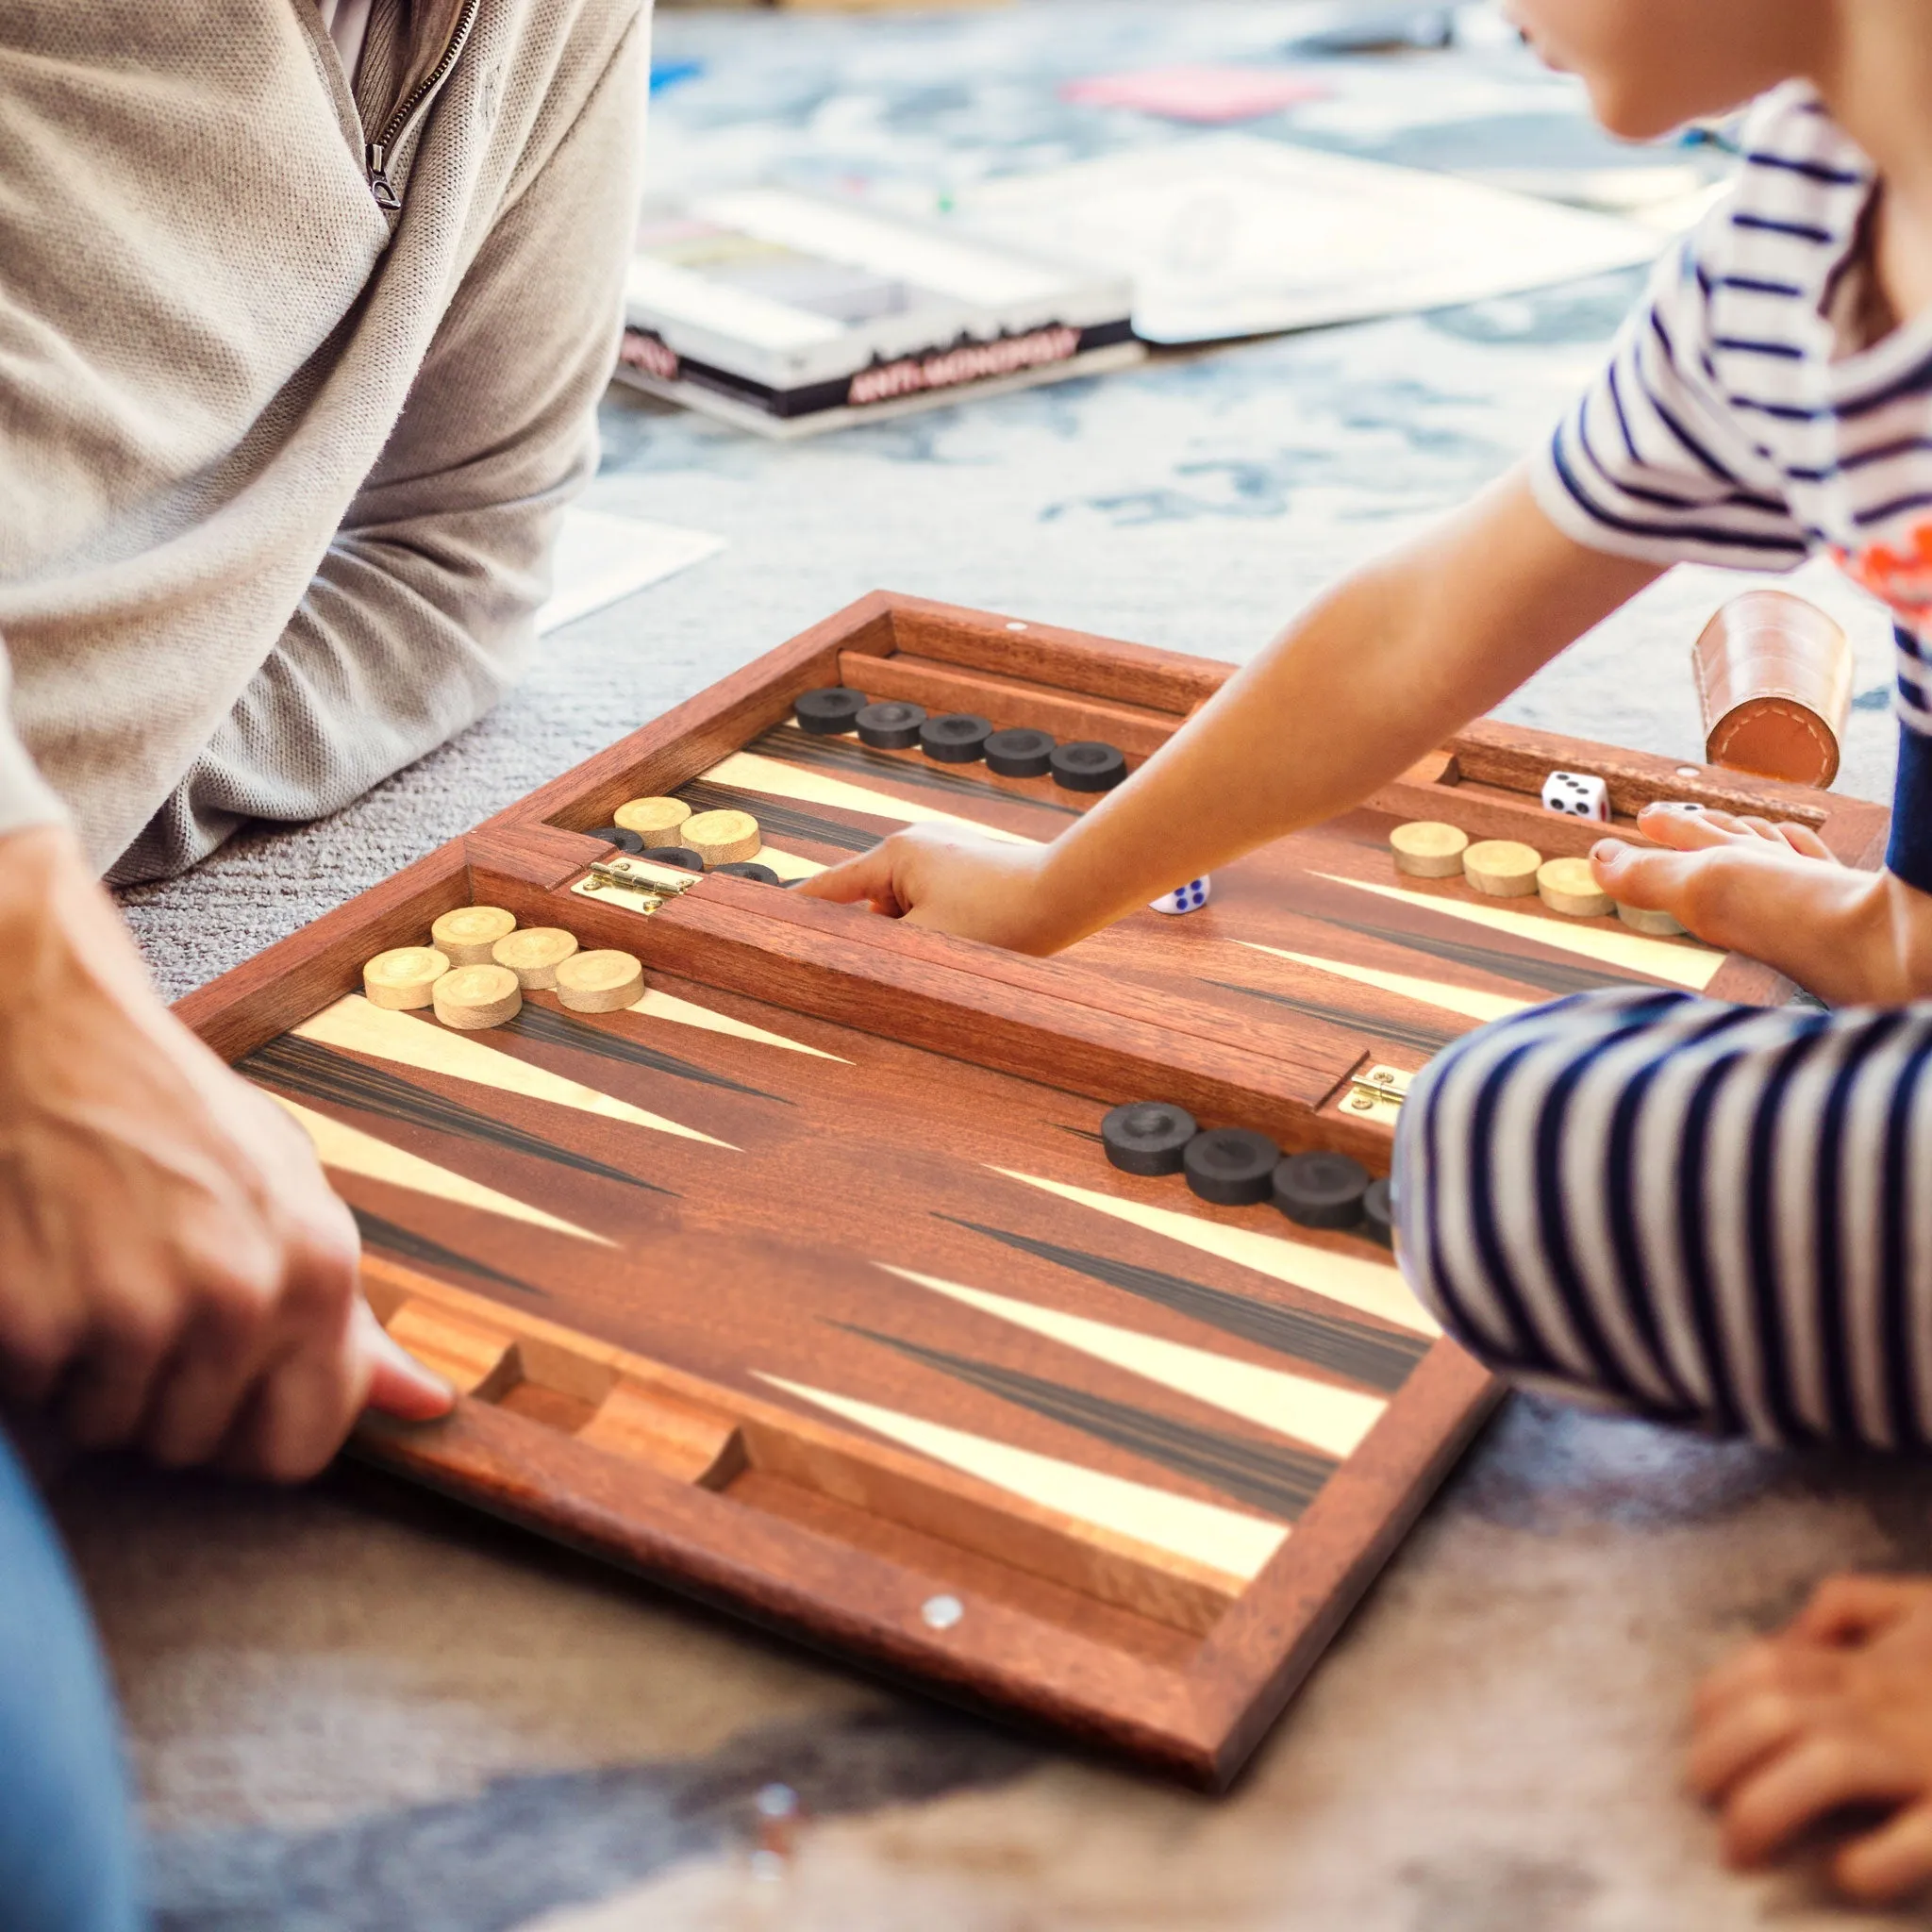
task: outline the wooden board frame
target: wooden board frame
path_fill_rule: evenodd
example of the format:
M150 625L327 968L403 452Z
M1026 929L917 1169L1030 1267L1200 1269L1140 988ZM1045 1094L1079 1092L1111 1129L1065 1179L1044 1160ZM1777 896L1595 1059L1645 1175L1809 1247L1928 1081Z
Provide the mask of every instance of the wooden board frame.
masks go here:
M432 1342L441 1334L468 1390L450 1421L415 1429L370 1420L358 1437L362 1453L414 1478L708 1602L964 1701L1020 1714L1207 1787L1224 1786L1275 1717L1489 1411L1499 1386L1450 1341L1436 1342L1370 1437L1326 1483L1273 1561L1232 1598L1169 1567L1155 1584L1131 1541L1109 1546L906 1455L874 1450L854 1464L837 1431L737 1400L728 1416L691 1379L372 1255L364 1286L386 1321L407 1309ZM384 947L417 941L439 911L478 901L641 954L648 969L1110 1104L1158 1091L1212 1118L1261 1127L1287 1147L1338 1145L1386 1170L1389 1127L1341 1116L1335 1101L1364 1057L1242 1025L1205 1003L1159 999L1074 963L1018 958L728 877L711 877L650 918L562 893L610 848L586 835L627 797L674 791L785 717L799 691L837 681L944 708L993 708L1062 736L1100 736L1144 758L1220 688L1232 667L990 613L879 592L869 595L179 1003L177 1013L228 1060L241 1059L358 987L361 962ZM1541 811L1537 788L1553 765L1604 775L1619 820L1661 796L1804 820L1849 862L1876 863L1888 818L1879 807L1483 722L1371 802L1404 816L1453 816L1491 836L1531 833L1544 851L1587 849L1591 831ZM488 1399L517 1375L561 1402L603 1400L621 1381L637 1407L640 1449L624 1456ZM725 1479L810 1486L819 1518L744 1507ZM1720 971L1712 993L1764 1003L1783 995L1774 974L1735 958ZM966 1600L967 1615L936 1628L925 1607L947 1593Z

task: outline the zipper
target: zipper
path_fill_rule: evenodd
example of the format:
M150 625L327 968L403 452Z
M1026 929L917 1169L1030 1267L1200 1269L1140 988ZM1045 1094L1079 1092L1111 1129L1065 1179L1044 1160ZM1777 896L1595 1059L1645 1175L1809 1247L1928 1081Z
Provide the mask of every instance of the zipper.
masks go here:
M365 164L371 190L377 206L389 214L399 212L402 205L388 174L389 161L450 75L460 57L480 10L481 0L466 0L444 50L433 68L396 106L375 139L365 144Z

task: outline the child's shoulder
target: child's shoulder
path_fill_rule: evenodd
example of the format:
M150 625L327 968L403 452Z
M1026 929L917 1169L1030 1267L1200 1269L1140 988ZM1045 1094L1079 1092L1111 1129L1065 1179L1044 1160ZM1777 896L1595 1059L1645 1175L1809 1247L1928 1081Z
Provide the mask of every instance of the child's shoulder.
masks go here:
M1861 178L1870 179L1872 164L1847 132L1836 122L1814 86L1805 80L1790 80L1760 95L1739 118L1740 146L1748 165L1753 157L1828 165L1838 172L1861 171Z
M1781 279L1813 288L1826 283L1856 237L1875 175L1871 160L1835 120L1809 83L1795 81L1781 85L1757 100L1739 122L1737 173L1730 192L1714 205L1698 227L1693 254L1706 264L1735 265L1739 258L1774 260Z

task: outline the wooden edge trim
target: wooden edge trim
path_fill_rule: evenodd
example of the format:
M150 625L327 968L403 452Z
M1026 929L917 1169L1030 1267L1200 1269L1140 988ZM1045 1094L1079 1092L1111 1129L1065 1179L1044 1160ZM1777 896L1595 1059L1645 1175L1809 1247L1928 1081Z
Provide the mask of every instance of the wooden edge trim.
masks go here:
M1314 1109L1335 1086L1335 1076L1266 1059L1255 1053L1023 990L821 933L687 899L650 917L572 894L567 901L478 868L478 890L532 924L567 923L584 944L630 951L654 969L902 1043L1115 1105L1158 1092L1210 1121L1237 1122L1269 1133L1290 1149L1312 1144ZM1386 1138L1363 1137L1370 1158L1386 1158Z
M1092 968L1063 958L1041 958L1012 953L853 908L782 892L731 877L715 877L675 906L673 922L714 902L762 921L920 965L1062 1006L1085 1008L1239 1052L1257 1066L1268 1065L1307 1080L1311 1097L1319 1081L1324 1093L1349 1074L1360 1056L1357 1049L1339 1047L1324 1053L1295 1039L1289 1028L1265 1017L1240 1021L1216 1007L1120 982Z
M702 772L789 712L791 696L818 682L836 682L841 651L885 655L893 648L891 600L874 591L776 647L483 822L480 830L575 820L579 830L604 824L625 798L669 791Z
M1217 1739L1198 1733L1187 1678L985 1599L974 1599L965 1617L946 1632L934 1632L922 1620L921 1605L948 1585L695 1485L677 1480L498 1407L466 1401L444 1422L410 1425L367 1415L353 1439L358 1454L417 1482L773 1630L887 1669L941 1693L1019 1710L1078 1738L1135 1756L1198 1785L1216 1776Z
M588 1395L587 1372L628 1378L698 1409L723 1412L738 1424L751 1465L906 1526L1185 1632L1201 1636L1219 1621L1248 1583L1123 1535L1071 1519L965 1474L732 1386L708 1380L500 1301L365 1253L361 1263L365 1294L387 1326L393 1311L430 1303L463 1321L511 1337L527 1351L533 1342L565 1368L544 1375L533 1353L526 1363L532 1377Z
M452 841L177 1001L172 1011L226 1060L236 1060L361 985L361 969L369 958L391 947L425 942L430 923L443 911L471 903L470 874L463 842Z
M1106 974L1071 961L1030 958L882 917L868 910L810 899L724 874L707 874L701 884L648 918L650 930L727 933L737 939L759 938L782 949L786 934L820 936L841 949L847 970L862 974L873 955L930 974L936 994L945 982L999 988L1057 1008L1080 1008L1209 1042L1303 1083L1311 1102L1334 1090L1360 1060L1359 1049L1341 1046L1323 1054L1296 1039L1289 1027L1266 1019L1237 1021L1217 1008L1117 982ZM608 847L579 835L525 827L471 835L465 844L475 877L551 893L565 888ZM574 894L547 910L544 922L571 925L591 912L617 911L625 921L643 923L645 916Z
M1626 818L1652 803L1687 798L1722 810L1795 820L1813 827L1841 860L1862 862L1878 826L1890 818L1885 807L1810 788L1698 764L1692 777L1679 775L1691 762L1652 754L1617 750L1562 735L1482 718L1450 741L1462 778L1536 795L1549 769L1573 768L1592 772L1607 779L1613 809Z
M1503 1395L1507 1385L1447 1338L1437 1342L1360 1447L1326 1484L1282 1549L1205 1642L1192 1674L1202 1698L1200 1728L1224 1740L1216 1769L1217 1787L1224 1787L1286 1706Z
M1225 662L891 591L888 596L898 650L979 670L1055 685L1080 695L1123 701L1181 717L1217 691L1237 668Z

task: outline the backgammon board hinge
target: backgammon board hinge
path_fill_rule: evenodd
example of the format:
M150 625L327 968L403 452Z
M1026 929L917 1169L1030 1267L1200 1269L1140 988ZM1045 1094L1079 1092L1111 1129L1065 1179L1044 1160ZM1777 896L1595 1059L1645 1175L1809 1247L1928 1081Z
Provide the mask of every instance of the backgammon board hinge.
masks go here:
M1348 1092L1340 1102L1342 1111L1355 1116L1391 1121L1399 1113L1415 1076L1409 1073L1382 1064L1375 1064L1350 1075Z
M664 904L687 892L697 884L701 874L683 873L678 869L627 857L593 862L585 877L572 884L572 892L624 907L649 916Z

